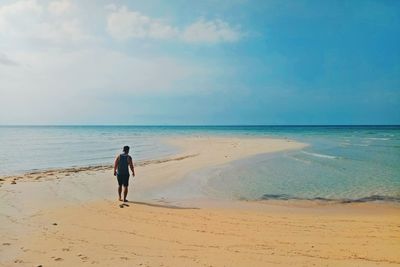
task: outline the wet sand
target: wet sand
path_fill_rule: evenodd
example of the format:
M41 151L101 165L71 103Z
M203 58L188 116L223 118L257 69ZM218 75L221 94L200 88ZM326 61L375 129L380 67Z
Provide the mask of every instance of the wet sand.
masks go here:
M178 202L160 198L153 198L151 193L161 187L178 182L188 173L257 154L302 148L306 145L288 140L253 138L192 137L188 138L175 138L167 141L183 149L180 154L167 159L160 159L137 163L137 177L133 180L129 198L131 202L124 205L116 200L116 181L109 166L58 170L2 178L0 190L0 237L0 266L108 266L112 265L131 266L268 266L273 265L314 266L400 266L400 207L395 204L358 203L346 204L292 201L237 202L199 200L195 199Z

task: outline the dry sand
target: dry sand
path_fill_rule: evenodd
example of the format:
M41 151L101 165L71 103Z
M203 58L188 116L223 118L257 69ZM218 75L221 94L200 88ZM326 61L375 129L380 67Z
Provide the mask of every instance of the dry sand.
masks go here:
M397 205L364 203L358 204L343 204L291 201L242 202L188 201L179 206L166 200L153 199L142 192L151 192L180 180L188 173L256 154L301 148L306 145L286 140L243 138L190 137L172 139L168 141L182 148L182 153L169 159L140 162L134 184L130 194L131 201L123 206L116 201L115 180L109 168L64 170L39 173L5 178L0 185L0 266L201 266L267 266L276 265L289 266L400 266L400 209Z

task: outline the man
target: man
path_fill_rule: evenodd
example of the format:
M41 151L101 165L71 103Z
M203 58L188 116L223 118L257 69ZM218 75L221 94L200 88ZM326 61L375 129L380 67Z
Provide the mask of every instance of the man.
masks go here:
M132 177L134 177L135 173L132 158L129 154L129 146L124 146L123 149L123 153L118 156L115 160L114 169L114 176L117 176L118 183L118 187L119 201L122 201L121 194L122 192L122 185L124 188L124 196L123 201L127 203L127 199L129 180L129 172L128 165L130 168L132 173Z

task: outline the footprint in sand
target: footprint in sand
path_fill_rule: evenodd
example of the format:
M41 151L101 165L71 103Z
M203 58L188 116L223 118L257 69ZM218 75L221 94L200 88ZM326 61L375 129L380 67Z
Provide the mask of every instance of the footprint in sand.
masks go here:
M58 261L63 261L63 258L56 258L53 260Z
M86 256L82 254L78 254L77 256L83 261L86 262L89 258Z

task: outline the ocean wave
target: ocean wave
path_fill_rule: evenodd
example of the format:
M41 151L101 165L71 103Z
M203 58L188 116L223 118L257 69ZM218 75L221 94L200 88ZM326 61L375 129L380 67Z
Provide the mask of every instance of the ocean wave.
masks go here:
M354 203L377 202L393 202L400 203L400 197L396 196L373 195L365 197L352 199L348 198L337 199L320 197L308 198L298 197L292 196L285 194L265 194L259 199L262 200L298 200L321 201L331 202L344 203Z
M353 144L353 146L358 146L367 147L371 145L367 144Z
M366 138L364 139L371 140L380 140L384 141L391 140L391 138L384 138L372 137L368 137L370 138Z
M303 151L301 151L302 153L316 157L323 158L333 159L337 159L340 157L329 155L321 154L309 152Z

